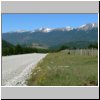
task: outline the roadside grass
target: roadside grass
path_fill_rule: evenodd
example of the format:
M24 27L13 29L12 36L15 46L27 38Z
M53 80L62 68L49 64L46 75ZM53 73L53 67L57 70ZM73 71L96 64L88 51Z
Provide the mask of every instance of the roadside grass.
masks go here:
M98 57L96 56L80 55L75 55L71 54L69 55L65 52L58 52L56 53L49 53L36 67L32 72L32 73L27 81L26 81L28 86L97 86L98 84Z

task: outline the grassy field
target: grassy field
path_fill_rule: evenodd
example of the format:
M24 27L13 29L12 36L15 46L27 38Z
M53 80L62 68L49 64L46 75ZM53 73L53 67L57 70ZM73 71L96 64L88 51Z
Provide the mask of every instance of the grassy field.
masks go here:
M32 86L94 86L98 85L98 58L97 56L81 55L77 55L69 54L65 52L60 52L56 53L49 53L37 66L33 71L30 77L27 81L27 85Z

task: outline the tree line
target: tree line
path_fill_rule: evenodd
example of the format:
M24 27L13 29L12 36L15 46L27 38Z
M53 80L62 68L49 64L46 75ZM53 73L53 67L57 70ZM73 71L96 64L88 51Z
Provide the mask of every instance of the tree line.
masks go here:
M2 48L2 54L3 56L10 55L24 54L27 53L35 53L33 52L40 53L44 53L48 52L47 49L35 48L27 47L23 47L20 45L15 45L17 46L6 48Z
M68 47L67 45L63 45L58 48L59 49L53 49L55 50L51 49L47 48L49 49L37 48L33 47L35 48L29 47L24 47L18 44L18 45L15 46L2 48L2 54L3 56L12 55L22 54L29 53L47 53L54 52L58 52L62 50L69 49L78 49L74 47L72 48ZM89 49L94 48L98 49L98 43L94 43L96 44L91 44L86 48Z

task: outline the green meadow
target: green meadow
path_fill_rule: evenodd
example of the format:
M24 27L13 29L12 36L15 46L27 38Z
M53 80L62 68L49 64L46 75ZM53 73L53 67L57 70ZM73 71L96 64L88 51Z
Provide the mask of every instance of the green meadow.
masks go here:
M91 56L93 55L80 55L71 53L67 53L66 51L63 52L49 53L43 60L38 63L38 64L32 72L28 80L26 81L28 86L97 86L98 84L98 57L97 55Z

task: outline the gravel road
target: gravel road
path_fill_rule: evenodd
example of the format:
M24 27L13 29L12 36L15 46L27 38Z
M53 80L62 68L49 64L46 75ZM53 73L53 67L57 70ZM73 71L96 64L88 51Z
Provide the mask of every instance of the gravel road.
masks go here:
M2 57L2 86L26 86L25 80L28 78L31 73L31 70L34 69L38 62L44 58L47 54L35 53L31 54L23 54L19 55L5 56Z

